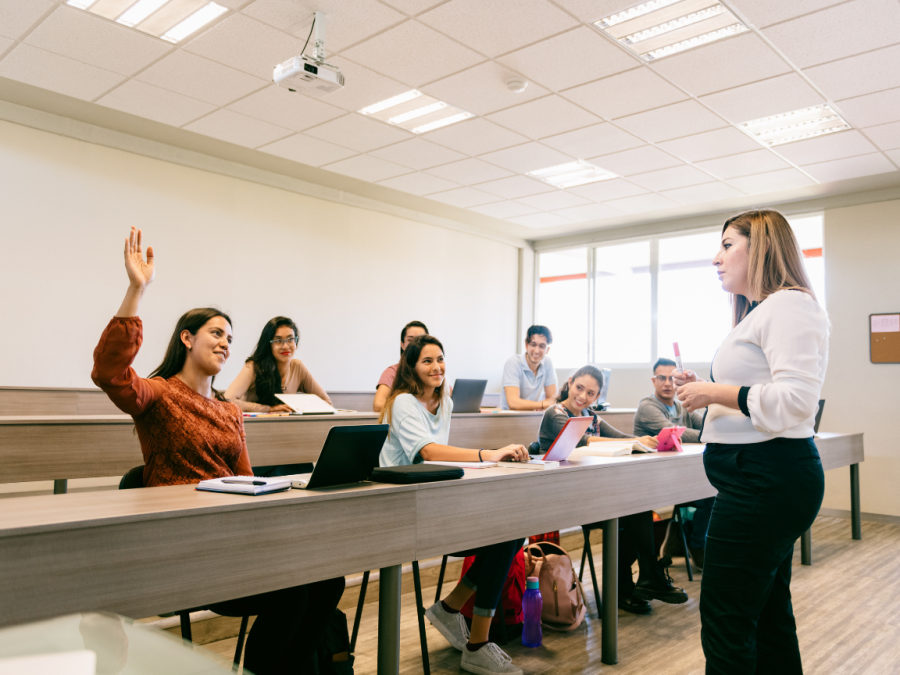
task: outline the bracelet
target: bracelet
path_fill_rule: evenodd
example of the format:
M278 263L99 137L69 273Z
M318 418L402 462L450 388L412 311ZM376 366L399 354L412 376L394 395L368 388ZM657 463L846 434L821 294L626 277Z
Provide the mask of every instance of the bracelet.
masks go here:
M479 462L483 461L482 458L481 453L483 452L483 448L479 450L478 456Z

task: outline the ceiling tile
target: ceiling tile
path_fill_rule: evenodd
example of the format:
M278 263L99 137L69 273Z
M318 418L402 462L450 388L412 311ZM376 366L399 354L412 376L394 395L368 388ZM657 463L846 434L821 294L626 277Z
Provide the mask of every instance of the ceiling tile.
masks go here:
M739 123L814 106L826 101L796 73L789 73L780 76L702 97L701 102L734 123Z
M648 194L610 201L606 205L625 213L630 214L645 212L678 206L678 203L668 198L658 194Z
M783 170L732 179L730 183L747 194L755 194L773 192L807 186L816 182L797 169L792 168Z
M502 57L499 61L555 92L640 66L640 61L605 38L592 28L581 26L572 30Z
M388 4L409 15L414 16L444 1L445 0L383 0Z
M761 28L819 10L832 5L837 4L845 0L791 0L787 3L783 0L739 0L738 10L754 25Z
M696 163L697 167L704 170L722 180L727 180L732 178L790 168L790 165L767 149L760 149L749 152Z
M511 172L478 159L471 158L430 169L428 173L465 185L471 185L499 179L510 176Z
M862 129L866 136L877 146L882 150L890 150L900 148L900 122L893 123Z
M268 82L272 79L274 66L301 53L305 40L287 34L240 13L236 13L222 21L186 44L183 49L256 76Z
M304 164L317 167L353 156L355 153L351 150L314 138L301 134L297 134L257 149L263 152Z
M482 205L493 202L499 201L496 196L471 187L463 187L430 195L429 198L454 206L465 208Z
M711 203L735 197L744 196L743 192L725 183L719 182L680 188L666 191L661 194L679 203L687 205L692 204Z
M896 166L900 167L900 150L892 150L885 153L889 156Z
M590 205L592 201L563 190L554 190L554 191L522 198L517 200L520 203L545 211L552 211L579 206Z
M525 144L479 156L483 160L517 173L525 173L539 169L570 162L572 158L548 147L535 142Z
M896 167L881 153L873 153L866 155L841 159L805 166L804 170L820 182L828 182L896 171Z
M749 136L732 127L726 128L659 143L659 147L689 162L694 162L759 149L761 145Z
M641 146L645 142L609 123L602 123L593 126L543 139L542 143L580 159L607 154Z
M572 224L571 220L557 214L547 213L539 213L509 218L507 220L514 223L535 229L540 228Z
M893 88L900 87L900 44L806 69L805 74L827 95L835 101Z
M0 36L0 56L4 53L15 44L15 40Z
M409 132L363 116L355 113L342 117L305 131L306 134L361 152L367 152L374 149L413 138Z
M605 205L596 204L592 204L554 211L555 214L568 218L575 222L583 222L597 220L621 215L621 213Z
M418 17L420 21L472 48L492 58L555 34L577 24L576 20L546 0L518 0L514 3L507 0L452 0Z
M900 4L895 0L855 0L764 29L763 34L798 67L805 68L896 43L900 21Z
M850 130L783 145L773 148L776 152L797 165L804 165L871 153L877 150L862 134L855 130Z
M297 131L306 129L346 114L343 110L320 101L286 89L273 84L229 106L231 110L274 124Z
M459 187L456 183L423 173L413 173L401 176L379 182L379 184L390 188L417 195L422 196L437 192L444 191Z
M21 0L0 0L0 35L16 40L20 38L30 28L46 13L55 6L55 3L45 0L29 0L25 3Z
M700 96L789 72L791 67L755 33L746 33L716 42L659 60L653 64L654 69L695 96Z
M841 101L837 105L847 121L858 127L874 126L900 120L900 87L890 90Z
M480 55L415 20L408 20L399 25L343 52L342 56L414 87L429 83L470 67L484 60Z
M12 50L0 63L0 76L15 80L77 98L91 101L124 80L123 76L21 43Z
M632 176L628 180L653 191L664 190L711 182L715 180L711 175L691 166L683 165Z
M78 61L124 75L131 75L172 50L173 46L134 30L126 28L83 11L61 6L48 17L24 39L25 43Z
M290 130L264 122L225 109L221 109L184 127L184 129L246 147L255 148L267 144L291 134Z
M324 100L328 103L350 111L356 111L410 90L410 87L339 56L327 58L329 62L340 69L345 78L345 85L343 89L328 95Z
M589 199L595 202L606 202L611 200L624 198L647 193L648 191L644 188L622 179L613 179L594 183L569 189L569 191Z
M727 126L725 122L695 101L691 100L618 119L617 124L635 135L654 143Z
M181 50L177 50L137 75L135 79L219 106L223 106L267 85L266 81L199 56Z
M376 182L408 173L410 169L367 155L357 155L357 156L324 166L321 168L369 182Z
M526 79L519 74L493 61L486 62L421 88L423 92L467 111L480 115L484 115L507 108L544 96L550 92L533 82L529 82L524 92L518 93L510 91L505 84L509 79Z
M256 0L241 11L246 15L305 40L310 31L315 12L322 11L327 15L326 46L329 55L352 45L405 19L402 14L375 0L355 0L351 3L339 0Z
M648 68L638 68L564 91L562 96L607 119L612 119L686 100L688 96Z
M635 5L635 0L555 0L556 4L570 12L586 23L590 23L629 8Z
M511 131L482 118L474 118L469 120L427 133L423 136L428 140L471 156L478 155L523 143L529 141L526 137Z
M179 127L215 110L215 106L135 80L128 80L111 92L95 102L104 106L173 126Z
M672 156L653 146L646 145L641 147L599 157L589 158L590 162L602 168L621 176L627 176L675 166L682 164L681 160Z
M539 212L538 210L520 203L512 201L503 201L495 203L472 207L469 209L495 218L503 219L523 215Z
M601 122L599 118L557 95L552 95L489 115L489 120L533 139L537 139L589 126Z
M414 138L368 153L373 156L417 170L422 170L462 159L465 155L435 144L420 138Z
M537 180L524 176L513 176L506 178L479 184L477 189L508 199L513 199L547 192L555 190L556 188Z

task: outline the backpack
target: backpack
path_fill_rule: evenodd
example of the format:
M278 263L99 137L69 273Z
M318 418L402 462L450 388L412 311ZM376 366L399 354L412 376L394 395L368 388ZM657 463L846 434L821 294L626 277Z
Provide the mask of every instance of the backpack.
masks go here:
M582 587L567 552L560 546L547 541L525 546L525 554L528 576L538 577L543 601L542 616L542 626L552 630L568 631L576 629L582 622L587 612L584 602Z
M506 626L522 624L524 620L522 605L523 598L526 585L525 580L526 561L522 550L519 550L514 557L501 593L501 597L498 609L502 607L502 611L497 611L492 619L492 625L498 625L501 615L505 618ZM472 619L474 604L474 595L464 605L460 611L467 618ZM463 577L476 558L472 556L464 559L461 578Z

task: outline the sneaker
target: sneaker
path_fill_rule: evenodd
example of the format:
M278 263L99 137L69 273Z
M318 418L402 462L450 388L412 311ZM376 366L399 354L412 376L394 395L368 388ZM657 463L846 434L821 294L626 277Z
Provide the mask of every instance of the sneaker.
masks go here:
M684 556L684 552L678 523L673 519L667 524L666 534L661 547L660 556L667 557L671 558Z
M523 675L523 671L514 665L510 657L494 643L488 643L476 651L472 652L465 648L462 652L461 665L462 670L480 675Z
M694 548L690 547L690 554L694 569L698 572L702 573L704 564L705 550L704 548Z
M655 599L671 604L680 604L687 601L688 597L685 591L681 588L674 586L668 572L668 568L672 562L671 558L661 558L656 569L649 578L639 579L633 592L634 597L642 600L649 601Z
M453 647L458 650L464 651L469 637L469 630L462 613L458 613L452 614L443 609L440 600L426 610L425 615L432 624Z

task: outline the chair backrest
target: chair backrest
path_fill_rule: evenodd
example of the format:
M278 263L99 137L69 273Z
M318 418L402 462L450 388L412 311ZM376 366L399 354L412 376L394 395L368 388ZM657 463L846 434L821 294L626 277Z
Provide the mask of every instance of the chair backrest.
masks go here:
M144 488L143 477L144 466L142 465L131 469L121 478L118 489L122 490L125 489Z

